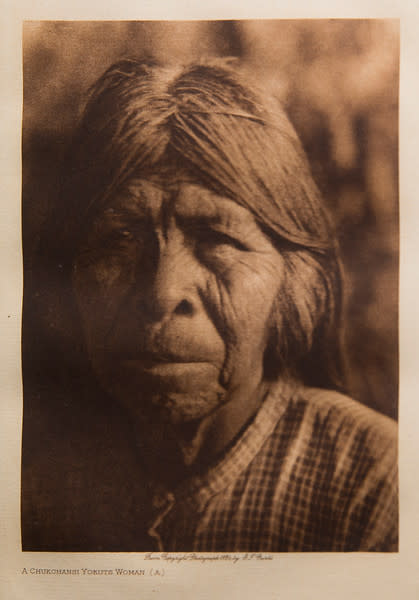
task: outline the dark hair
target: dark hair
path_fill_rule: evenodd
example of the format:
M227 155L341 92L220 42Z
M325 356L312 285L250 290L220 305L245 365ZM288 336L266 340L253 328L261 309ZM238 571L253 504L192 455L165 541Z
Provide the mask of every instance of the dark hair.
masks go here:
M44 244L44 261L47 255L60 267L63 279L68 276L75 253L88 225L109 197L133 175L141 176L181 167L203 185L232 199L252 212L260 226L283 255L286 265L285 283L275 308L269 345L265 358L265 374L273 379L286 366L307 385L343 389L343 373L341 345L342 280L335 235L297 135L280 104L266 94L257 92L228 60L216 60L178 67L165 67L124 59L110 67L92 88L81 122L72 142L63 179L63 191L52 216L52 221L56 234Z

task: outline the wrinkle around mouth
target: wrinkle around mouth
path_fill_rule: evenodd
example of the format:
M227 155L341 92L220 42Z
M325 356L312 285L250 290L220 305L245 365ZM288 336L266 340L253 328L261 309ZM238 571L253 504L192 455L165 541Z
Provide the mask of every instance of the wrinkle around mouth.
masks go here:
M155 364L192 363L198 363L211 362L210 358L205 359L204 357L194 357L189 355L169 352L133 352L120 357L124 360L131 361L140 361L145 365L149 364L151 365Z

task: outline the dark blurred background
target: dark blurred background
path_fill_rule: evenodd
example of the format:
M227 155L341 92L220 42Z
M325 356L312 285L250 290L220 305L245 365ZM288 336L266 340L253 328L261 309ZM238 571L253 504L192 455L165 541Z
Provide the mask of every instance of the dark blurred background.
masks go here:
M250 20L243 21L139 22L70 22L25 22L24 29L23 204L23 235L26 315L30 313L31 295L34 289L30 282L36 248L42 225L57 193L59 182L59 169L68 140L79 116L88 88L112 62L123 57L154 58L163 61L185 61L205 56L236 56L269 88L281 98L302 140L312 166L313 174L335 219L346 273L347 294L345 328L350 366L350 395L391 417L397 417L398 361L398 117L399 24L393 20ZM36 342L24 314L26 358L37 352ZM30 358L23 365L30 368Z

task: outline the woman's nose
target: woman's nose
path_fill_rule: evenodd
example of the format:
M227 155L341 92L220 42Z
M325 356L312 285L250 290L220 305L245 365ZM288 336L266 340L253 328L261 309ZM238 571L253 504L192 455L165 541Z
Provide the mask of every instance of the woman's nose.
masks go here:
M199 292L200 280L202 276L202 268L193 253L192 249L187 247L182 235L172 235L161 245L159 253L154 259L155 264L144 289L145 296L144 300L147 306L149 317L156 321L165 320L169 317L181 316L186 317L193 317L199 309L201 300Z

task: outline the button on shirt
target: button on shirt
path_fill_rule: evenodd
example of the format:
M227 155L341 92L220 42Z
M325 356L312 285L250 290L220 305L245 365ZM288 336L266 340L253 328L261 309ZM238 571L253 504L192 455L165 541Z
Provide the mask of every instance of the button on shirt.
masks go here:
M299 388L287 393L284 387L278 386L267 397L253 421L227 453L203 476L195 477L173 490L155 491L153 502L153 517L148 525L149 549L157 551L233 552L342 551L397 551L398 537L397 452L396 424L391 420L336 392L317 389Z

